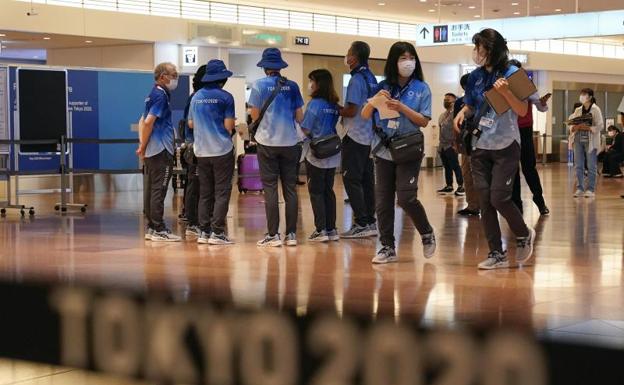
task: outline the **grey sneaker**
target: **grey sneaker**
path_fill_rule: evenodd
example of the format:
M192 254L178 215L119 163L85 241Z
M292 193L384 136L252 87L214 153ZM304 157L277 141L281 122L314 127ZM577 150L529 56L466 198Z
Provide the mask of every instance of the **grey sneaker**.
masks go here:
M212 245L226 245L235 244L232 240L227 237L225 233L220 233L218 234L214 232L212 232L208 240L208 243Z
M146 240L152 240L153 233L154 233L153 229L149 228L148 228L145 233L144 238Z
M533 228L529 227L529 236L522 238L517 238L516 261L517 263L522 264L526 263L530 259L533 254L534 242L536 236L536 232Z
M308 241L313 242L325 242L329 241L329 237L326 231L322 230L323 231L314 231L310 237L309 236Z
M209 242L210 234L209 232L201 231L199 237L198 235L197 243L202 244L208 244Z
M201 228L200 230L199 226L188 226L185 231L185 235L188 236L192 236L199 237L201 233Z
M287 246L297 246L297 242L296 235L295 233L290 233L285 236L284 244Z
M366 226L366 236L369 237L374 237L378 236L378 232L377 225L374 223L373 223Z
M436 239L434 231L433 230L430 234L426 234L421 236L422 241L423 245L423 251L424 257L428 259L434 256L437 246Z
M372 263L375 264L384 264L398 262L398 257L394 248L390 246L383 246L377 253L375 257L373 258Z
M332 229L334 230L327 231L327 236L328 234L329 241L338 241L340 240L340 236L338 233L337 229Z
M340 234L340 237L346 239L351 239L364 238L368 236L367 233L369 231L368 227L365 227L354 224L351 228L351 229L344 233Z
M170 230L166 229L162 231L154 231L152 235L152 241L157 242L177 242L181 241L181 237L172 233Z
M585 193L584 192L583 190L577 189L575 193L574 194L574 198L576 198L583 197Z
M282 243L279 234L276 234L272 236L268 234L266 234L264 238L257 242L257 246L262 247L281 247Z
M502 252L497 251L493 251L488 254L487 259L478 264L478 268L482 270L488 270L509 268L510 266L506 253L506 251Z
M587 191L586 191L584 195L586 199L587 198L595 198L595 192L589 190Z

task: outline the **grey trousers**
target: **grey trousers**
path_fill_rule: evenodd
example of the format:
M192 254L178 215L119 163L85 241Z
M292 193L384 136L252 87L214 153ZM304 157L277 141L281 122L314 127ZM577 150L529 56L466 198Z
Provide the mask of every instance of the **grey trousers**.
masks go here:
M211 157L197 157L198 161L199 195L199 223L201 230L208 233L213 232L220 234L225 232L226 221L232 188L232 184L235 162L233 150L226 154L221 156Z
M156 231L162 231L166 229L164 221L164 203L169 183L171 179L173 166L173 156L164 149L161 153L144 159L144 178L147 178L144 182L144 212L148 221L148 227Z
M529 231L520 211L512 200L512 195L514 180L518 169L520 158L520 145L514 141L510 146L501 150L487 150L477 149L472 152L471 163L475 189L478 190L481 209L481 220L489 245L490 251L503 251L502 238L498 216L498 212L505 218L516 237L528 237Z
M286 234L292 233L296 233L298 213L298 200L296 188L297 177L297 164L301 155L301 146L297 145L285 147L279 147L259 145L257 152L260 170L265 196L265 208L267 220L268 234L272 236L279 233L278 180L281 180L285 203L286 217Z
M395 210L395 198L399 205L411 219L418 231L422 235L431 233L433 229L430 224L423 206L417 197L418 181L422 159L416 162L397 164L391 161L375 157L375 193L377 220L381 244L385 246L395 246L394 228Z

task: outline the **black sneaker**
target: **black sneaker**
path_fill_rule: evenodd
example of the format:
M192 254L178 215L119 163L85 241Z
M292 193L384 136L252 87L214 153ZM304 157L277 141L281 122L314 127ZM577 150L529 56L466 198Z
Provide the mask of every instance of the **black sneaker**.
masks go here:
M450 194L454 192L453 187L451 186L447 186L439 190L437 190L438 195L439 194Z
M459 215L469 217L474 216L478 216L480 215L480 211L476 210L471 210L467 208L460 210L456 213Z
M464 188L463 186L459 186L456 190L454 194L456 195L454 196L465 196L466 193Z
M544 206L539 207L539 209L540 215L545 216L549 215L550 213L550 211L548 207L544 205Z

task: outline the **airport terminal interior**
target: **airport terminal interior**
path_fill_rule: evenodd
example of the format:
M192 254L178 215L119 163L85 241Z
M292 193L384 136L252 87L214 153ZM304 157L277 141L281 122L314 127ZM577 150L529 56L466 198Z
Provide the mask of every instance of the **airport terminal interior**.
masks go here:
M0 0L0 384L44 385L225 384L274 385L307 384L622 384L621 363L624 353L624 4L621 0L218 0Z

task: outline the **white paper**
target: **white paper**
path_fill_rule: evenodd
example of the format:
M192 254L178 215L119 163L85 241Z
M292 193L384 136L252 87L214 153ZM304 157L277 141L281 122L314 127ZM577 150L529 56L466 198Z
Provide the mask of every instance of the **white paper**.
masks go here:
M398 118L400 116L399 112L389 109L386 103L389 100L385 97L380 95L369 99L368 100L369 103L378 110L381 120L385 120Z

